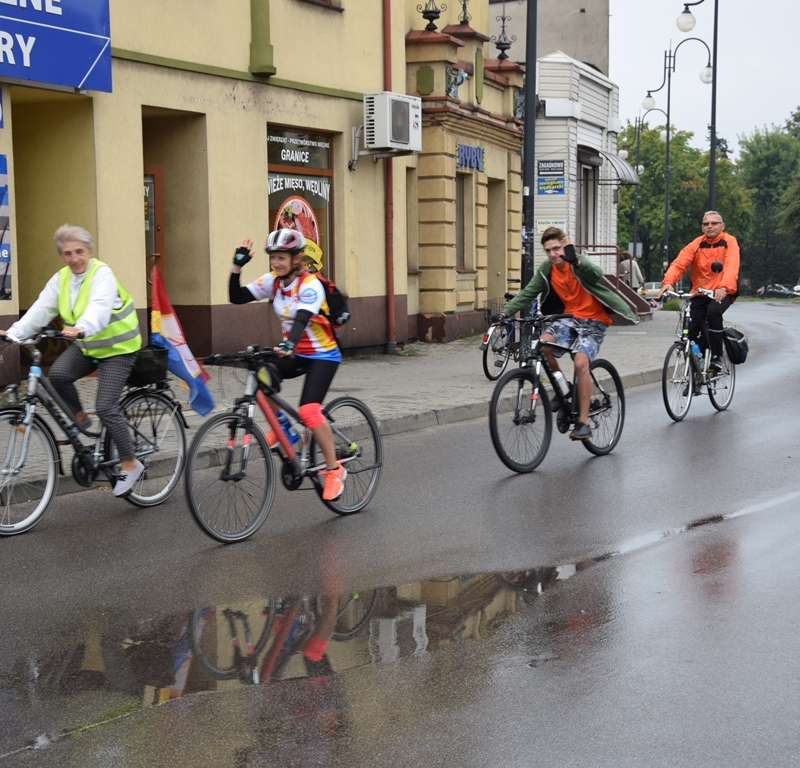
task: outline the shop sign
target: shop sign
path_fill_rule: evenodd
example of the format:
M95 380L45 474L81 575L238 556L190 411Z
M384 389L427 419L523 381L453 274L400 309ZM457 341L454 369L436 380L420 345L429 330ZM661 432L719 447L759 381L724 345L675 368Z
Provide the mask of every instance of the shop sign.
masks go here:
M300 167L318 169L330 169L330 152L331 140L328 135L310 134L284 129L278 129L268 128L268 162L270 166L276 165Z
M331 168L331 136L270 127L267 131L269 223L270 229L287 228L296 229L322 253L325 274L331 274L332 173Z
M538 177L537 194L542 195L561 195L565 194L565 181L564 177L545 176L547 177Z
M11 300L11 247L10 218L7 155L0 155L0 289L0 300Z
M564 176L565 165L564 160L541 160L537 162L538 176Z
M456 163L457 167L474 169L480 172L484 172L484 162L485 148L481 146L475 147L463 144L456 144L457 153L456 156Z
M0 0L0 77L73 88L111 92L111 64L109 0Z
M537 189L537 195L548 195L565 194L565 179L564 174L565 164L563 160L538 160L537 165L538 176Z

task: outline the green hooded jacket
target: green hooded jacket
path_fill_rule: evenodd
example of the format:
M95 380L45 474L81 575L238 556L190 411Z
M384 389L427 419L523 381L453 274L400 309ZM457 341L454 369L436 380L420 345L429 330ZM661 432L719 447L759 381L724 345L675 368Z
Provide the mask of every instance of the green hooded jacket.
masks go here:
M600 267L583 257L579 257L578 263L569 267L584 289L601 302L608 311L620 315L634 323L638 323L638 318L633 310L608 281ZM550 276L553 265L549 258L539 266L530 282L500 311L509 317L528 305L541 294L540 309L543 314L563 314L564 306L562 301L555 291L551 289Z

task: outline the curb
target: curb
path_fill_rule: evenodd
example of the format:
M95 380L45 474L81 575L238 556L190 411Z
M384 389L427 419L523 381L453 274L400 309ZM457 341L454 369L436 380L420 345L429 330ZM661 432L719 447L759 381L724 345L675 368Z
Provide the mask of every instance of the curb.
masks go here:
M445 408L427 410L398 417L393 417L377 420L381 436L387 436L484 417L488 415L489 400L481 400ZM625 390L660 382L662 377L662 367L620 376Z

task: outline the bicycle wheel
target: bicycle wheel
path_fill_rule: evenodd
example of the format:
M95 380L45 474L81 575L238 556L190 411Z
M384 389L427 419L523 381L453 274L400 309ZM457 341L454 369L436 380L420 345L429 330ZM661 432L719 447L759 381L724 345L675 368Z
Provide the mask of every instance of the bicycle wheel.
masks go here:
M725 348L723 344L723 350L721 358L722 362L722 370L718 373L709 376L708 389L709 398L714 408L720 411L727 409L731 402L734 393L735 383L736 366L732 364Z
M271 599L261 612L260 616L251 618L246 612L225 609L218 611L211 606L193 611L188 632L189 643L194 657L205 671L214 679L222 680L235 678L249 667L255 668L256 657L261 654L268 642L274 621L277 603ZM224 634L218 626L210 629L216 622L217 625L222 621L226 622L229 644L220 641ZM244 641L238 636L243 629ZM258 637L258 641L252 642L254 637Z
M593 432L590 438L582 441L585 448L594 455L605 455L611 452L618 442L623 429L625 414L625 402L623 386L618 373L611 363L602 359L595 359L590 366L592 386L589 415L589 422Z
M332 401L322 410L332 427L337 457L347 470L343 494L334 501L322 501L328 508L339 515L348 515L363 510L375 495L382 471L383 453L381 436L375 419L368 407L356 398L345 396ZM324 463L324 457L316 442L311 440L311 458L313 466ZM315 478L314 487L321 499L324 485Z
M269 448L261 431L254 423L247 429L244 414L231 412L218 415L206 421L200 428L188 449L185 483L186 496L194 519L205 533L217 540L226 543L233 543L249 537L262 525L268 514L275 494L276 478Z
M139 392L129 395L122 403L122 408L130 428L136 458L144 464L146 469L134 486L130 494L124 497L131 504L141 507L151 507L162 503L177 489L186 461L186 439L183 424L177 409L177 402L153 392ZM110 434L106 433L104 448L107 459L116 461L118 453Z
M693 365L686 352L686 345L682 342L674 342L667 353L662 370L662 392L664 404L668 414L674 421L681 421L688 413L694 393L693 381L694 377Z
M381 600L383 590L379 588L365 591L342 595L337 598L337 613L335 627L331 638L336 641L344 641L352 638L364 630L377 610ZM317 613L321 613L321 599L318 599Z
M511 330L510 326L504 324L494 326L483 353L483 369L486 376L489 380L497 380L504 372L508 364L511 352L508 341L508 337Z
M542 461L548 450L552 434L552 423L549 398L544 387L540 385L534 373L527 369L516 369L506 373L496 385L490 402L489 423L492 442L499 457L504 464L515 472L524 473L533 471ZM538 397L533 396L538 387Z
M0 411L0 518L0 535L12 535L28 531L40 521L48 509L55 495L58 482L58 453L51 434L37 417L32 423L22 466L16 470L21 458L25 434L25 429L22 423L25 413L22 408Z

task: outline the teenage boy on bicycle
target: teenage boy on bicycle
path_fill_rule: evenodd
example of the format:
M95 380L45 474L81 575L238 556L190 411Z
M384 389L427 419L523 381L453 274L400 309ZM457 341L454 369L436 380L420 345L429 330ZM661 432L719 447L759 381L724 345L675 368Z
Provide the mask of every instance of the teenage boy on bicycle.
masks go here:
M543 314L572 314L572 318L556 320L545 328L540 338L544 341L572 348L576 381L579 420L570 434L572 440L584 440L590 438L592 433L588 420L592 382L589 370L590 363L596 358L607 328L611 323L609 312L616 313L635 323L639 321L628 305L614 290L605 278L601 268L585 258L579 258L562 229L551 226L542 233L541 242L548 259L540 265L530 282L500 311L500 316L507 317L530 305L533 299L541 295L539 305ZM543 351L553 371L560 370L556 360L565 352L544 346Z

